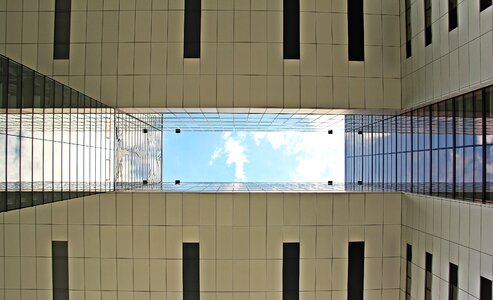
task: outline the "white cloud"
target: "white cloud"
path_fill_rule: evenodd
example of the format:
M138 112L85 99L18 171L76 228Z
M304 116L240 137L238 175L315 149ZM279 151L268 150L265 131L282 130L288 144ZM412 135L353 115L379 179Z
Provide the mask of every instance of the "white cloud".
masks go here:
M235 169L235 182L247 182L247 177L245 173L245 164L249 162L246 155L246 149L243 143L249 134L242 132L235 133L229 132L224 132L221 137L223 142L220 146L216 146L213 152L210 157L209 162L209 166L212 166L216 160L220 158L224 155L226 158L226 164L229 166L234 165Z
M223 151L221 147L216 147L209 161L209 165L212 166L215 160L221 156Z
M336 182L344 182L344 134L343 130L336 130L333 135L329 135L325 132L312 132L308 133L294 132L283 132L253 133L253 138L257 147L264 139L268 141L274 150L280 150L286 156L292 156L297 162L295 170L290 175L292 181L297 182L323 182L329 180Z
M240 135L238 139L232 136L230 132L223 133L224 147L224 151L227 157L226 163L229 165L235 164L235 181L243 182L247 180L244 169L244 164L249 162L245 154L245 148L241 142L245 137L245 135Z

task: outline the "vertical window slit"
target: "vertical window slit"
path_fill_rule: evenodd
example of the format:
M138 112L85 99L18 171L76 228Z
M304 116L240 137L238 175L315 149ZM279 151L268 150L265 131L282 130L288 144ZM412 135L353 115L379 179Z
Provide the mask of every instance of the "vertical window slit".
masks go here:
M411 290L412 278L411 274L412 270L411 271L412 263L412 247L409 243L406 246L406 291L405 289L406 296L406 300L410 300L411 298Z
M424 0L425 4L425 46L431 45L432 41L432 7L431 0Z
M54 59L69 59L70 49L70 36L71 14L71 0L56 0L55 4L54 41Z
M200 300L199 261L199 243L183 243L183 300Z
M201 27L201 0L185 0L184 40L184 58L200 58L200 49Z
M299 266L300 248L300 243L284 243L283 246L283 300L299 300L299 274L300 270Z
M52 273L53 295L53 300L64 300L69 299L68 272L68 241L52 241Z
M492 0L480 0L480 12L481 12L486 9L492 5Z
M284 59L300 59L300 7L299 0L284 0L283 3L283 55Z
M458 266L450 262L449 267L449 300L457 300L458 298Z
M411 40L412 40L411 19L411 0L405 0L405 9L406 37L406 58L407 58L411 57L412 53Z
M458 5L457 0L448 0L448 6L449 12L448 10L449 20L449 31L451 31L456 28L458 27Z
M480 287L480 300L492 300L492 281L486 278L482 277L481 276Z
M348 293L348 300L363 300L364 282L364 242L349 242L348 257L348 287L347 285Z
M347 3L348 11L347 15L348 19L348 57L350 61L364 61L364 23L363 4L363 0L348 0Z

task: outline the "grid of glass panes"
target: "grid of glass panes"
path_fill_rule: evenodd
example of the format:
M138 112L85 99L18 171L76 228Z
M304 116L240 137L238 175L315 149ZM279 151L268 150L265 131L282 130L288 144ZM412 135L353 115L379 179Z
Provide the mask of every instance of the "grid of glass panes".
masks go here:
M0 201L0 211L8 210L77 197L113 189L112 167L113 161L113 125L114 110L62 84L4 57L0 57L0 93L1 101L0 126L0 145L2 145L0 171L0 188L2 189Z
M111 108L83 94L32 70L5 57L0 56L0 158L0 211L4 211L83 196L115 189L115 182L129 181L141 185L147 182L161 182L161 154L162 140L161 127L151 122L156 116L141 114L130 115ZM115 169L124 171L119 173L119 181L115 180ZM117 157L119 165L114 164ZM116 137L118 142L115 148Z
M161 190L167 192L211 192L215 193L228 192L320 192L337 191L342 192L346 188L344 184L336 183L329 185L327 183L309 182L304 182L300 183L292 182L283 183L253 182L248 183L242 182L181 182L179 185L172 182L167 182L160 184L150 184L136 188L128 185L128 189L143 190Z
M182 131L202 132L225 131L242 131L246 132L261 131L277 132L282 131L313 132L327 131L328 129L337 130L344 130L344 115L303 114L299 113L294 114L282 113L239 113L235 114L223 113L186 113L167 113L163 114L163 131L174 131L179 128Z
M156 116L147 114L137 114L129 115L125 113L116 112L115 117L115 186L116 190L138 188L150 184L161 183L162 161L161 151L162 147L162 133L160 128L156 127L152 120L155 120Z
M396 116L346 116L346 182L354 184L358 183L387 189L420 193L452 198L470 200L492 201L493 163L493 86L471 93L424 107ZM354 124L361 124L356 128Z

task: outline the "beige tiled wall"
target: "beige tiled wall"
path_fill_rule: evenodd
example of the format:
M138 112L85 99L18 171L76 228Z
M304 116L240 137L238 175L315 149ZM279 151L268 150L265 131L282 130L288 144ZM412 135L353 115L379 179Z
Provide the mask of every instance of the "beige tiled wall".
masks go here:
M432 30L433 42L425 48L424 19L424 0L411 0L412 46L412 57L406 60L405 33L404 0L400 0L401 4L401 27L402 91L403 109L428 102L433 102L443 99L448 99L456 95L488 86L493 84L493 6L479 13L479 0L458 0L458 28L448 32L448 1L440 0L432 0Z
M300 299L346 299L348 241L365 241L365 299L381 299L394 300L399 297L401 223L401 195L397 193L377 194L342 193L330 194L291 193L213 194L109 193L13 211L0 214L0 292L0 299L51 299L51 240L67 240L69 249L69 283L71 300L84 299L182 299L181 246L183 242L200 242L200 279L201 299L282 299L282 242L300 242Z
M458 275L459 299L479 299L480 285L480 276L493 280L493 207L441 198L404 194L402 198L402 245L401 252L403 256L401 260L401 299L404 299L406 260L406 243L412 244L412 299L424 300L425 264L425 251L433 254L432 269L432 291L433 299L448 299L449 263L458 264Z
M401 108L401 87L399 19L399 4L397 0L378 0L364 1L365 39L365 62L349 62L347 55L347 28L346 1L314 0L301 0L301 57L299 61L283 60L282 0L202 0L201 59L183 59L183 0L78 0L72 2L71 45L70 60L53 60L54 0L0 0L0 52L44 74L52 77L111 106L124 107L266 107L293 108Z

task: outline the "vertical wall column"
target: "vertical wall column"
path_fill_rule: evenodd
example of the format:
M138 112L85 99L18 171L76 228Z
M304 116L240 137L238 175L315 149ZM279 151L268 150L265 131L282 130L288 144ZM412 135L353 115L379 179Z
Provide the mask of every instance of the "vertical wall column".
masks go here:
M68 265L68 241L52 241L52 273L53 295L53 300L69 300L69 288Z
M425 264L426 271L425 276L425 300L431 300L432 298L432 276L433 278L432 271L432 254L427 252L426 251Z

